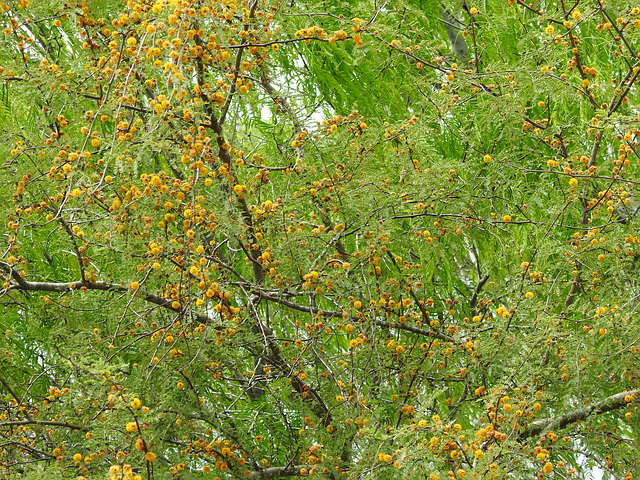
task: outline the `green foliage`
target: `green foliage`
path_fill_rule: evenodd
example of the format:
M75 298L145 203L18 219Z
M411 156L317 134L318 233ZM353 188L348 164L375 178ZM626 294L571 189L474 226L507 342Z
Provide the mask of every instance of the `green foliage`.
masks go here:
M0 280L0 479L275 478L306 475L334 480L341 478L632 478L638 475L638 306L638 122L636 94L640 7L625 0L566 3L487 0L479 3L408 1L278 2L175 0L111 2L8 1L1 4L0 75Z

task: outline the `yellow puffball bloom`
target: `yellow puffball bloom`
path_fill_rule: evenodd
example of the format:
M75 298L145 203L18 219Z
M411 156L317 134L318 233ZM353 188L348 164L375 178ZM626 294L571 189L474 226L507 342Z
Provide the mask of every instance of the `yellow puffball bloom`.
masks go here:
M145 459L149 462L153 462L156 460L157 456L152 452L146 452L145 455Z

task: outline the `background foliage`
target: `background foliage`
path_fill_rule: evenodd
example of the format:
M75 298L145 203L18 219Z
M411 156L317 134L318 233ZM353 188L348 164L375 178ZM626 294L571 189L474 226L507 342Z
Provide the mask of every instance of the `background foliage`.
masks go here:
M638 254L638 113L636 81L640 72L640 6L625 0L435 2L421 1L138 0L114 1L7 0L1 5L0 174L1 215L0 478L269 478L312 475L319 478L589 478L631 478L638 473Z

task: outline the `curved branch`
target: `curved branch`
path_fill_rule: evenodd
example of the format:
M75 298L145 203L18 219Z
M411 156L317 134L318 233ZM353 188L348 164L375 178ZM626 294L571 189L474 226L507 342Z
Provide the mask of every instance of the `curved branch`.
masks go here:
M263 291L254 291L255 294L268 301L280 304L289 308L314 315L321 310L323 317L330 318L344 318L343 313L336 311L329 311L305 306L277 297L271 295ZM452 337L436 331L431 331L405 324L383 321L385 320L375 319L375 324L382 327L408 331L423 336L434 337L444 341L451 342L455 341Z
M21 421L16 421L0 422L0 427L16 426L35 425L41 425L56 426L68 428L76 430L81 430L85 431L89 428L65 422L57 421L53 421L25 420L19 420Z
M596 415L605 413L625 407L629 403L624 400L627 395L635 395L640 394L640 389L630 391L622 392L608 397L594 404L587 407L575 410L571 412L554 417L538 420L531 422L524 431L520 434L520 438L523 439L534 437L552 430L561 429L578 422L586 420L591 415Z
M263 480L287 476L301 476L300 470L304 468L308 471L314 467L311 465L292 465L294 466L276 467L271 467L256 471L251 472L247 478L252 479L263 479Z
M121 293L125 293L130 290L128 287L116 284L111 284L104 282L91 282L84 280L73 282L51 282L27 281L16 271L8 263L0 261L0 265L6 268L10 272L9 276L15 282L10 285L9 289L23 291L32 291L55 292L63 293L80 289L105 291ZM178 312L182 309L176 309L172 307L172 301L151 293L142 289L138 289L135 294L140 298L148 302L173 311ZM206 315L200 313L194 312L194 318L203 323L208 324L213 323L213 319Z

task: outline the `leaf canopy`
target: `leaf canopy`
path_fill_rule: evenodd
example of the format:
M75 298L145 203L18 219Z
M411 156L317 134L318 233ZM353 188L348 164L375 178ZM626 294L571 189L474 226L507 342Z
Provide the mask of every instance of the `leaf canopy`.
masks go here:
M317 477L331 479L633 478L637 474L639 370L638 303L638 101L640 7L626 0L564 1L485 0L481 2L370 1L178 0L77 1L5 0L0 5L3 33L0 39L0 280L0 478L156 479Z

